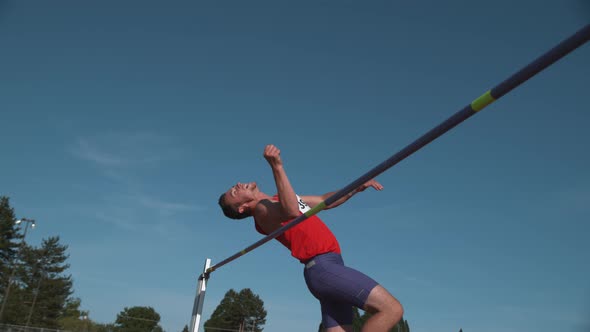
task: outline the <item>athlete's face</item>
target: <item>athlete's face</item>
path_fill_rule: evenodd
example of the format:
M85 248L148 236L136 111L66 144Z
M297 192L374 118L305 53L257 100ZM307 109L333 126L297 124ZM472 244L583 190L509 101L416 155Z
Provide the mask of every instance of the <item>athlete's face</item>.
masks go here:
M225 199L226 203L234 207L237 207L244 203L248 202L254 199L255 195L258 191L257 183L253 182L248 183L238 183L230 188L225 194Z

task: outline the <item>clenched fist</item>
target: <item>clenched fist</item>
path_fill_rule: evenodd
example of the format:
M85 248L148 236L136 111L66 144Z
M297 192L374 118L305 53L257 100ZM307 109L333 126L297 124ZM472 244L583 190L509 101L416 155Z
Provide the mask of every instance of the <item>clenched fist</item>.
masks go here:
M272 168L278 167L282 166L282 161L280 157L280 150L275 146L271 144L266 146L263 153L264 157Z

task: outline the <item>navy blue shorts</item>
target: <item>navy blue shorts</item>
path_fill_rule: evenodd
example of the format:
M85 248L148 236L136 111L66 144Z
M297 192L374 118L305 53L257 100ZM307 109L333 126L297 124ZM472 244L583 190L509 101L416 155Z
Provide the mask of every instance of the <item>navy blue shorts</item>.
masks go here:
M326 253L315 257L305 263L304 275L307 286L313 295L321 302L322 322L325 328L346 325L351 325L353 321L353 306L362 309L364 306L370 292L378 283L369 277L354 269L345 266L341 255L334 253Z

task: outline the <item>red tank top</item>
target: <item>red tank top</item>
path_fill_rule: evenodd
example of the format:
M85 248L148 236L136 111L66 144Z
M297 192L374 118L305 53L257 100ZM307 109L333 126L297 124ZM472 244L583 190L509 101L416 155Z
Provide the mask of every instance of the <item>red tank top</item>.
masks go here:
M292 256L304 262L318 255L330 252L341 254L341 250L336 238L333 234L320 218L314 215L275 238L291 251ZM297 196L300 213L302 214L311 208ZM267 235L259 226L255 223L256 230L263 235ZM285 225L294 219L282 222L281 225ZM278 200L278 195L275 195L273 198Z

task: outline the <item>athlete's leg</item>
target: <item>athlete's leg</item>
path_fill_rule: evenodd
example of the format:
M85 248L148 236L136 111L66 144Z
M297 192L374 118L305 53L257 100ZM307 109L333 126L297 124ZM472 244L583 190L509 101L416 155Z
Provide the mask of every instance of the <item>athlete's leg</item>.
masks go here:
M353 307L348 304L340 302L335 302L327 300L320 300L322 316L322 322L326 331L331 332L353 332L352 326L353 318Z
M326 329L331 332L352 331L353 314L352 307L364 309L370 295L376 287L380 287L373 279L354 269L344 266L341 256L336 254L326 254L315 258L306 265L305 273L305 277L308 287L314 296L319 299L322 306L322 321ZM381 310L372 310L376 313Z
M341 270L344 268L341 256L336 254L326 254L316 258L306 265L304 274L307 286L314 296L319 300L321 305L322 321L324 328L330 332L352 332L353 312L353 305L356 305L351 300L354 296L358 294L358 289L347 290L344 285L348 284L347 277L342 275L347 271ZM368 289L363 295L368 296L369 292Z
M364 324L362 330L364 332L386 332L393 328L402 317L403 315L403 309L399 301L392 296L386 289L379 285L377 285L370 292L363 309L373 314Z

